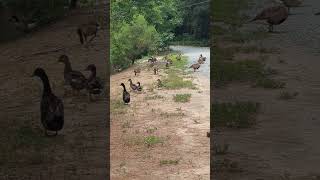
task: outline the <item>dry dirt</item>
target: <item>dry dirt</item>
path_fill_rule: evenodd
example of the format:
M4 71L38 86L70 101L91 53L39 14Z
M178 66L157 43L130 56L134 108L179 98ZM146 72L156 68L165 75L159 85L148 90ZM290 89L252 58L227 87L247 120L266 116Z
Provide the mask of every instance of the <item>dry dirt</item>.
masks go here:
M209 179L210 160L209 154L210 142L205 133L209 130L209 106L210 100L209 96L210 92L208 79L202 78L196 73L192 74L192 79L198 89L190 89L168 90L161 88L155 86L157 79L167 75L161 68L159 75L154 75L152 70L147 70L147 68L142 68L142 73L134 77L133 68L129 68L128 70L111 76L110 90L111 96L111 144L110 148L111 154L111 178L115 180L136 179L142 180L157 179ZM130 92L131 96L131 101L129 105L121 105L117 108L113 108L112 104L118 103L122 104L122 88L119 83L123 82L129 91L130 88L128 80L130 77L135 84L139 80L144 88L142 93ZM185 103L178 103L173 101L173 94L191 93L191 101ZM145 137L155 136L163 141L148 147L144 141ZM156 96L162 98L149 99ZM165 164L166 160L173 163ZM138 66L145 66L145 62Z
M319 51L318 27L319 17L313 15L315 9L319 8L319 1L315 0L305 0L302 7L290 9L293 14L281 25L274 28L278 33L271 34L269 38L262 41L263 46L270 48L279 48L280 54L269 54L266 64L280 72L276 78L286 82L286 88L282 90L253 89L249 85L236 83L229 86L227 88L214 90L214 99L221 101L231 101L240 100L260 102L262 107L257 119L257 125L250 129L238 130L221 130L214 135L217 142L230 144L230 148L229 153L226 157L238 162L240 167L245 171L241 173L227 173L223 175L226 179L249 180L257 179L280 180L286 173L290 174L289 179L303 179L310 180L319 178L320 172L318 166L320 162L319 129L320 106ZM277 99L281 91L298 92L299 94L295 99L289 100L281 100ZM257 3L261 7L263 7L262 1ZM252 9L252 11L257 13L258 9ZM220 175L217 180L224 179ZM255 24L251 26L257 28Z
M86 95L72 96L64 91L63 84L63 65L56 62L61 54L67 54L74 69L82 71L87 65L92 63L97 66L97 72L99 77L106 79L106 30L98 31L98 37L86 48L80 44L76 31L77 25L86 22L88 15L81 15L74 13L51 25L17 40L0 45L0 92L1 96L0 113L0 180L9 179L56 180L60 179L79 180L105 179L108 173L107 168L107 121L106 114L107 102L104 95L100 97L94 102L88 102ZM58 136L53 138L46 138L40 122L40 111L41 83L30 77L37 66L43 68L47 73L54 93L63 100L65 108L65 126ZM48 51L63 48L63 50L32 56L33 53Z

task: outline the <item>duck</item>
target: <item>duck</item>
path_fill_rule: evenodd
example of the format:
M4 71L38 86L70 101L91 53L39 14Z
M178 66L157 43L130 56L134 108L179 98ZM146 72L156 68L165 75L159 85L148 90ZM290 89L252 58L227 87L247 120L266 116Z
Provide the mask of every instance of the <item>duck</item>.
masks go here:
M161 80L159 79L157 79L157 85L158 87L162 87L163 85Z
M288 8L288 12L290 15L290 8L293 7L299 7L302 3L304 1L300 0L281 0L281 2Z
M141 82L137 82L138 85L137 90L138 91L142 91L142 87L140 83Z
M129 92L127 92L126 88L124 84L125 83L121 83L121 85L123 88L123 99L122 97L124 104L128 104L130 101L130 96Z
M200 68L200 64L198 63L194 63L196 64L192 64L189 68L193 68L194 70L195 73L195 70Z
M207 137L210 138L210 132L207 132Z
M130 82L130 86L132 90L136 91L138 88L138 86L134 84L133 84L131 79L127 80Z
M64 63L65 66L64 71L64 76L65 84L71 86L73 90L79 91L87 87L87 80L85 76L80 72L78 71L72 70L71 64L67 55L61 55L59 58L58 62L63 63Z
M101 93L103 88L103 84L100 78L96 76L96 66L93 64L89 64L85 70L86 71L91 71L91 73L88 79L87 80L86 88L89 94L89 98L91 101L91 95L94 94L99 94Z
M141 72L141 70L138 66L138 68L135 68L134 71L135 76Z
M282 5L276 5L278 6L274 6L263 9L255 18L250 21L251 22L258 20L266 20L269 25L269 32L273 32L273 26L282 24L288 17L289 14L288 9L288 8Z
M18 31L21 31L25 33L29 33L32 29L36 28L38 24L34 22L30 23L29 24L25 18L22 18L21 20L15 15L13 15L9 20L9 22L13 23Z
M198 61L199 64L203 64L204 62L205 61L201 58L199 58Z
M199 59L199 60L206 61L206 57L203 57L201 53Z
M41 117L41 122L45 130L45 135L50 136L52 136L52 135L49 135L48 131L55 131L55 134L53 134L53 137L57 135L59 130L60 131L63 127L64 123L64 106L62 100L57 97L52 91L50 85L48 77L44 69L40 68L36 68L32 76L33 77L38 77L42 80L43 86L43 91L40 105Z

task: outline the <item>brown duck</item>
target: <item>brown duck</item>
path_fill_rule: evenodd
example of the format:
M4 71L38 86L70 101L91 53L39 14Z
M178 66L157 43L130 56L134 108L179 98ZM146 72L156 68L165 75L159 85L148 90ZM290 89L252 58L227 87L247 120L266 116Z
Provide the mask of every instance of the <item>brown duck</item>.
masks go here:
M195 70L200 68L200 64L198 63L194 64L193 64L188 68L193 68L195 73L195 71L197 71Z
M275 6L266 8L259 13L255 18L250 21L252 22L258 20L265 20L269 25L269 32L273 32L273 27L274 25L278 25L282 23L287 19L289 14L288 9L288 8L282 5L278 5L280 6Z

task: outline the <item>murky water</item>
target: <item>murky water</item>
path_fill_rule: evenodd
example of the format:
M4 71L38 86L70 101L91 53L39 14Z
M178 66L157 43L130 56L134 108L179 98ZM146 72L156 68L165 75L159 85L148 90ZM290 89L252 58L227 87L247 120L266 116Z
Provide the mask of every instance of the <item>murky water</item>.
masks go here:
M170 50L171 49L175 51L179 51L181 52L183 56L187 56L188 58L188 66L189 66L194 63L196 63L201 53L205 58L206 56L206 60L204 64L202 64L198 71L200 75L210 78L210 48L208 47L203 47L185 46L170 46Z

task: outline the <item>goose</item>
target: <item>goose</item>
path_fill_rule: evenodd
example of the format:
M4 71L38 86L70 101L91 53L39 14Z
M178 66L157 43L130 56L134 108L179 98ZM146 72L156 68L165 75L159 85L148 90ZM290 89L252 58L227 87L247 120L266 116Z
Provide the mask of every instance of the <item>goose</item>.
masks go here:
M130 82L130 86L133 91L134 89L134 91L138 89L138 86L134 84L133 84L131 79L127 80Z
M121 85L123 88L123 101L126 105L127 104L130 102L130 94L126 91L126 87L125 87L124 83L121 83Z
M194 63L196 64L192 64L189 68L193 68L194 70L195 73L195 70L200 68L200 64L198 63Z
M281 2L288 8L288 12L290 15L290 8L293 7L298 7L302 4L302 0L281 0Z
M255 18L250 21L251 22L258 20L266 20L269 25L269 32L273 32L273 27L274 25L278 25L282 23L287 19L289 14L288 11L287 7L286 7L282 5L278 5L280 6L275 6L266 8L259 13Z
M137 89L138 91L142 91L142 87L140 83L141 82L137 82L138 86Z
M91 99L91 95L94 94L99 94L101 93L103 88L103 84L100 78L96 77L96 66L93 64L89 64L85 70L86 71L91 71L91 73L88 79L87 78L87 82L86 89L88 90L89 96L90 101Z
M140 68L139 68L135 68L134 71L135 76L142 71L141 70Z
M40 105L41 117L41 122L45 130L45 135L50 136L47 131L55 131L55 134L52 136L56 136L61 129L63 128L64 122L64 108L62 100L55 96L51 89L48 77L45 71L41 68L36 68L32 76L33 77L38 77L42 80L43 86L43 90L42 97Z
M58 62L63 63L64 63L65 66L64 71L64 76L65 84L70 85L74 91L75 90L78 91L78 92L86 87L87 80L83 74L81 72L72 70L71 64L67 55L61 55L59 58Z

